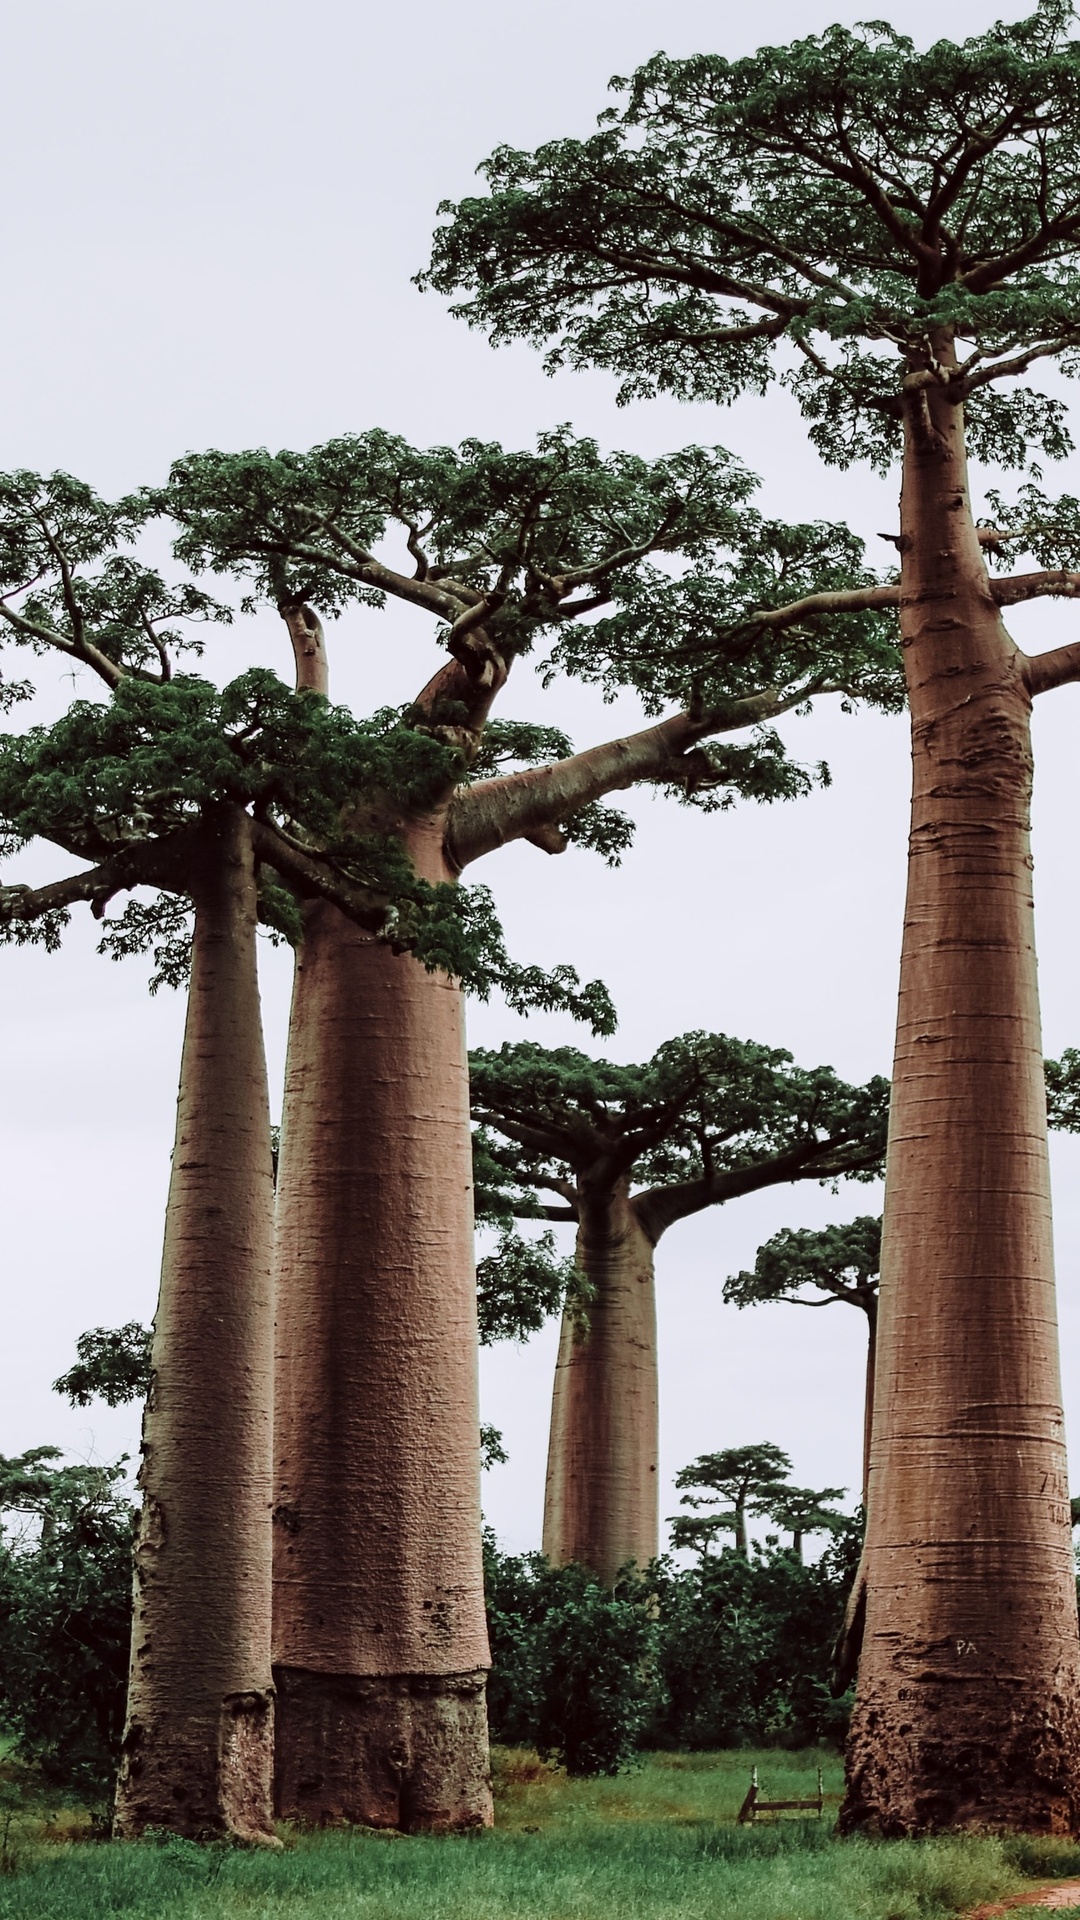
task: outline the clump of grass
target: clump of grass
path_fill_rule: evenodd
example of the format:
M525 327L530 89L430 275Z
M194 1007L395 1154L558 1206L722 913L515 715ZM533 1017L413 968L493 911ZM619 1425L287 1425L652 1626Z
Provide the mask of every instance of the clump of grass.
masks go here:
M964 1837L915 1842L838 1841L830 1817L740 1828L733 1822L755 1760L770 1792L806 1791L820 1754L653 1755L637 1773L614 1779L575 1781L526 1752L496 1755L497 1829L489 1834L436 1839L349 1832L290 1834L280 1855L202 1848L176 1840L92 1846L38 1842L24 1850L19 1870L0 1881L0 1920L236 1920L533 1920L940 1920L1018 1889L1027 1873L1074 1872L1080 1848ZM826 1791L839 1792L839 1764L826 1762Z

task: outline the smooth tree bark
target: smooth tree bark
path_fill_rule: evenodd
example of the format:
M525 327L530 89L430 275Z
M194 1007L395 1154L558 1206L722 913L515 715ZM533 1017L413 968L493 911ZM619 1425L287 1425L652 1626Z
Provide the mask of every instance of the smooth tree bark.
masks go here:
M903 1831L955 1821L1073 1830L1080 1819L1080 1654L1057 1342L1045 1097L1035 954L1029 830L1032 771L1029 675L992 599L970 508L960 408L935 384L906 415L902 504L901 628L913 724L912 825L882 1249L881 1308L864 1575L867 1601L843 1820ZM951 339L934 341L940 365L956 364Z
M309 909L296 972L283 1117L278 1232L279 1307L274 1658L280 1700L276 1798L282 1816L424 1830L489 1825L492 1817L484 1686L489 1661L480 1554L479 1427L466 1060L462 993L455 982L377 944L328 906ZM419 873L445 879L438 830L408 839Z
M273 1692L270 1665L273 1310L271 1279L273 1196L269 1111L256 966L257 889L249 822L241 807L223 807L203 831L198 868L191 877L195 924L176 1131L140 1477L143 1499L135 1555L135 1603L128 1705L116 1809L116 1833L127 1838L158 1827L197 1838L220 1836L272 1844Z
M542 1551L555 1565L580 1562L611 1587L628 1562L644 1569L659 1552L659 1393L653 1244L630 1197L626 1175L605 1193L581 1192L575 1263L584 1280L588 1305L564 1308L553 1390L545 1487Z
M575 1274L563 1311L553 1394L545 1497L543 1549L555 1565L579 1561L610 1586L631 1561L642 1569L659 1554L658 1467L659 1427L654 1253L663 1234L678 1221L767 1186L810 1179L873 1178L883 1160L887 1087L883 1079L858 1089L843 1085L828 1069L800 1070L783 1051L699 1033L666 1044L646 1066L621 1067L564 1049L548 1051L529 1043L471 1055L482 1214L577 1223Z

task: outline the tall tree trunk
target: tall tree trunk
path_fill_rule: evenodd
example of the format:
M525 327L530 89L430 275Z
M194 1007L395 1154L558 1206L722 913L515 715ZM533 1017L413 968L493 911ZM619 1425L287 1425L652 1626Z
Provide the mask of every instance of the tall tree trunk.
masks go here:
M1045 1103L1034 950L1029 842L1030 704L1017 655L990 597L967 494L961 412L932 387L928 416L908 418L902 502L902 634L912 715L913 813L882 1251L881 1312L865 1559L866 1617L842 1822L897 1834L952 1827L1075 1831L1080 1817L1080 1655L1056 1336Z
M579 1561L610 1586L627 1561L643 1567L659 1553L658 1480L658 1397L653 1247L629 1198L627 1178L612 1191L580 1194L577 1263L591 1290L584 1318L570 1306L564 1312L553 1394L542 1548L555 1565Z
M865 1380L862 1475L861 1497L864 1513L868 1504L875 1387L878 1308L874 1300L865 1309L867 1324L867 1350Z
M195 878L195 934L159 1300L152 1352L152 1382L144 1423L141 1517L135 1555L135 1609L127 1721L117 1799L116 1830L127 1837L157 1826L189 1836L224 1835L251 1841L272 1838L270 1799L273 1725L270 1656L273 1309L271 1287L273 1192L269 1115L256 966L256 886L248 823L240 808L223 807L206 829L204 855Z
M492 1817L485 1701L488 1649L482 1585L476 1311L472 1247L471 1141L462 994L454 983L375 942L326 904L310 908L296 973L283 1120L279 1193L274 1656L278 1698L276 1797L282 1815L318 1822L353 1821L414 1831L488 1825ZM441 862L441 817L408 843L417 867L429 879L450 879Z

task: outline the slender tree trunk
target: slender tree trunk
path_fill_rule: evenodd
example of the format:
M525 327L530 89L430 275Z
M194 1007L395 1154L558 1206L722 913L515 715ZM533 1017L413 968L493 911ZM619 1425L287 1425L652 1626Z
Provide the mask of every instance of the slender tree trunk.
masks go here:
M239 808L222 808L206 830L205 857L195 878L195 935L160 1291L152 1354L153 1377L144 1423L141 1517L135 1555L135 1603L129 1700L115 1818L119 1835L161 1827L192 1837L223 1835L250 1841L272 1839L270 1804L273 1726L270 1657L272 1334L271 1258L273 1195L268 1102L256 968L256 884L247 820Z
M641 1226L624 1181L612 1192L580 1195L577 1261L591 1291L583 1324L571 1306L564 1312L553 1394L542 1548L555 1565L578 1561L611 1586L620 1568L632 1560L642 1568L659 1553L658 1482L658 1398L653 1244Z
M453 982L374 942L328 905L310 908L294 989L279 1182L274 1657L279 1700L275 1795L282 1815L317 1822L353 1821L414 1831L488 1825L492 1817L485 1701L488 1649L482 1584L475 1286L472 1249L471 1141L462 995ZM409 842L417 868L429 878L443 879L440 818Z
M792 1550L800 1565L804 1564L804 1551L803 1544L804 1536L801 1531L794 1531L793 1535Z
M749 1560L749 1546L746 1516L745 1501L735 1501L735 1543L736 1551L745 1559Z
M867 1349L864 1403L862 1490L861 1496L864 1514L868 1504L875 1387L878 1304L875 1301L865 1309L867 1322Z
M902 628L913 728L913 814L882 1252L881 1309L865 1560L867 1607L842 1823L898 1834L953 1827L1075 1832L1080 1814L1080 1655L1057 1351L1044 1093L1031 902L1029 701L1018 655L991 600L968 502L961 416L932 388L929 421L907 423L902 509Z

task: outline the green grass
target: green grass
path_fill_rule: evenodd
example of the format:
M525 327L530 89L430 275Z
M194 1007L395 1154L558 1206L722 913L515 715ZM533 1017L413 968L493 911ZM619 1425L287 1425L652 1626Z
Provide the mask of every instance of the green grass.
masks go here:
M788 1818L744 1829L733 1824L755 1761L767 1794L792 1798L813 1791L819 1754L739 1753L655 1756L637 1772L611 1780L575 1782L519 1752L496 1756L498 1827L493 1833L448 1840L364 1833L289 1834L282 1854L253 1853L180 1843L90 1844L61 1836L70 1813L24 1810L15 1836L13 1870L0 1877L0 1920L381 1920L934 1920L1016 1890L1028 1875L1080 1873L1080 1847L967 1838L888 1843L835 1840L830 1817L841 1791L839 1765L825 1759L825 1819Z

